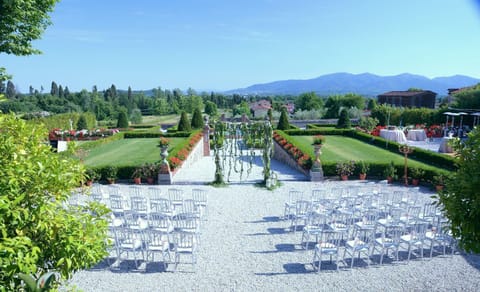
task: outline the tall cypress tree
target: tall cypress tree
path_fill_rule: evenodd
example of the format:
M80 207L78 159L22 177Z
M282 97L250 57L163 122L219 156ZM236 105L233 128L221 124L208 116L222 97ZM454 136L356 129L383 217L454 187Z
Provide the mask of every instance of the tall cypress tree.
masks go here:
M351 128L351 123L348 111L346 110L348 109L342 109L337 123L337 128L347 128L345 129Z
M51 85L51 89L50 94L53 96L57 96L58 94L58 87L56 83L57 82L52 81Z
M290 129L290 127L288 119L288 115L287 111L285 107L283 107L281 113L277 127L278 130L286 130Z
M128 128L129 124L128 123L128 119L127 115L125 111L120 111L118 118L117 127L120 128Z
M180 120L178 126L178 131L191 131L191 127L189 122L188 119L187 113L184 110L181 114Z
M6 97L10 99L11 99L15 98L16 94L16 92L14 84L10 80L7 82L6 93Z
M202 115L200 108L196 108L194 111L191 122L191 128L194 129L201 129L204 127L204 123Z
M80 115L80 116L77 122L77 127L76 127L79 131L81 130L88 129L88 127L86 119L84 115Z

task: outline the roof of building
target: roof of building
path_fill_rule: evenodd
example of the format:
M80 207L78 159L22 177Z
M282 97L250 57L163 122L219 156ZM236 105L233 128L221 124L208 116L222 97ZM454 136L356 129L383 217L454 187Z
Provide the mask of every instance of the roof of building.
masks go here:
M426 94L424 93L435 94L436 96L436 93L429 90L422 90L420 91L392 91L388 92L378 95L379 96L393 96L410 97L420 95Z

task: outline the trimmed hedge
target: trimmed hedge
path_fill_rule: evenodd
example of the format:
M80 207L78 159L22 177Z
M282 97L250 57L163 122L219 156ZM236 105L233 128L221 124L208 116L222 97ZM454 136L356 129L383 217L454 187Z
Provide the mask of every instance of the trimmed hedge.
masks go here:
M142 132L128 131L130 132L125 132L124 137L125 139L142 138L149 138L170 137L188 137L190 136L192 132L185 132L179 131L171 133L163 133L159 132L155 133L151 132Z
M431 151L416 147L413 148L415 149L409 156L409 157L426 163L440 168L444 168L450 170L456 170L455 159L452 157L447 155L436 153ZM357 131L352 131L351 137L368 143L383 149L390 151L394 153L399 153L398 149L402 144L384 139L384 138L372 135Z
M111 142L124 139L124 137L125 133L121 132L116 134L115 134L106 138L104 138L83 143L78 147L79 149L88 150L95 148L101 145L111 143Z
M355 131L351 129L344 129L328 128L322 127L322 128L303 130L289 130L283 131L287 134L291 136L305 136L324 135L337 135L350 136L352 131L353 132Z

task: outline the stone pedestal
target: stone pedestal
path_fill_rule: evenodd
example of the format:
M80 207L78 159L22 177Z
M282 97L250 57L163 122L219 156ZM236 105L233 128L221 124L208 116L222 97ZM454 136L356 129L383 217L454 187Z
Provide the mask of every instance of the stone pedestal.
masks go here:
M323 181L324 179L323 174L323 170L321 164L320 157L322 144L315 144L314 147L315 159L313 163L312 167L310 171L310 180L313 181Z
M166 158L167 158L168 154L168 146L166 146L161 148L161 152L160 154L162 158L162 162L160 168L158 176L158 184L161 185L171 185L172 183L172 173L171 173L169 164Z

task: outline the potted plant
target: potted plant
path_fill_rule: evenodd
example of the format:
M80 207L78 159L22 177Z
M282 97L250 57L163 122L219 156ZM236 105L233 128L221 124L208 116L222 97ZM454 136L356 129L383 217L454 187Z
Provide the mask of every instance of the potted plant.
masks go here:
M85 172L86 184L89 186L91 186L96 179L97 181L100 177L100 176L96 169L91 168L87 168Z
M366 178L367 173L369 169L369 164L364 161L359 161L358 165L359 171L359 179L361 180L365 180Z
M387 180L388 183L392 183L395 178L396 178L396 174L397 170L396 169L393 161L391 161L384 170L384 174L387 179Z
M144 168L142 167L138 167L133 171L132 176L133 180L135 184L141 184L141 179L144 175Z
M342 180L348 180L348 176L352 175L355 168L355 162L353 161L340 161L342 162L337 162L336 167L337 174L341 177Z
M313 145L321 145L325 143L325 137L321 135L317 135L313 137Z
M168 147L170 142L170 140L164 137L160 137L159 143L159 147L162 148Z
M109 184L113 184L117 178L118 168L115 166L108 166L105 170L105 177Z
M143 172L148 184L154 184L155 178L155 177L158 173L158 168L157 164L153 163L145 163L143 167Z
M412 178L412 185L417 186L418 186L420 180L423 176L425 173L425 171L424 170L420 168L415 167L410 169L410 173Z
M442 191L445 185L446 175L440 173L439 175L433 176L433 182L437 191Z

